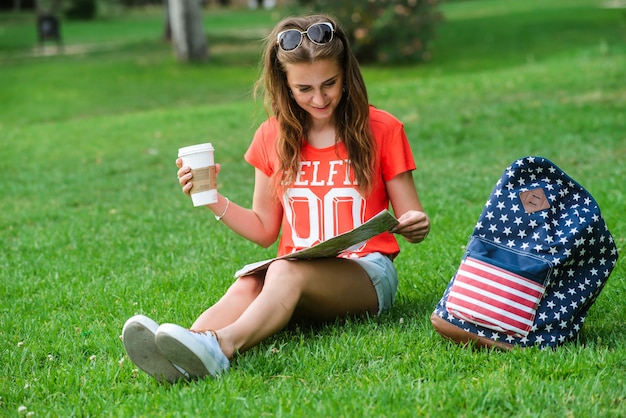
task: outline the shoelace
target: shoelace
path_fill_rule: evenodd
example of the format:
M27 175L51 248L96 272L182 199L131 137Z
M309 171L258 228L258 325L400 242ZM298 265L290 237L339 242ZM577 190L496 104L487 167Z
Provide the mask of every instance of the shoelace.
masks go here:
M197 335L198 336L209 337L214 337L218 344L219 346L219 340L217 334L214 330L209 329L197 330L190 330L192 329L188 330L193 334Z
M206 329L202 330L188 330L206 346L209 351L214 353L216 348L218 350L221 358L217 360L221 363L222 367L227 368L229 367L230 361L226 356L221 348L219 344L219 339L216 332L210 329ZM211 339L211 337L215 338L215 342L217 343L217 347L211 347L209 341L203 339L203 337Z

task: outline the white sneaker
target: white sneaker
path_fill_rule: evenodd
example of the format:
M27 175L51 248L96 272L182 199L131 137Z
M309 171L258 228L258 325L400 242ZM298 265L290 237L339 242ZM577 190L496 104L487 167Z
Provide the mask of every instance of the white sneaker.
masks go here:
M164 380L172 383L180 379L188 379L188 373L183 369L171 363L158 349L155 343L155 334L159 326L155 321L143 315L136 315L127 320L123 327L122 336L124 346L129 357L137 367L154 377L160 382Z
M222 351L215 335L211 331L199 332L194 332L174 324L163 324L158 328L155 339L158 349L167 357L169 361L178 365L189 373L190 378L200 378L210 375L215 377L228 370L230 363L228 359Z

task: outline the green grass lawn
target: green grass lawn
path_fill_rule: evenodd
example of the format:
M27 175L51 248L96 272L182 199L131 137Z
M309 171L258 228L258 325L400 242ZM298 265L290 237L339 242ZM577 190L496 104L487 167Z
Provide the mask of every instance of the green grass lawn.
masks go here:
M118 337L125 319L140 312L160 321L188 325L228 287L235 271L248 262L273 256L276 248L262 249L234 235L203 208L194 208L178 187L174 162L178 147L210 140L223 167L219 180L221 192L241 205L250 205L254 170L243 162L243 155L257 125L266 116L261 104L251 99L261 38L281 16L280 11L210 10L205 16L212 58L206 65L177 64L169 47L160 40L162 17L158 10L113 17L90 23L64 22L66 55L38 56L31 16L0 14L0 409L0 416L273 416L334 417L491 416L617 417L626 416L626 269L621 259L590 313L578 341L553 351L529 349L504 353L470 350L447 343L431 328L428 318L460 261L466 241L496 180L509 163L528 154L550 158L594 195L620 250L624 250L626 195L626 11L605 7L602 0L475 0L443 4L446 21L438 30L432 62L416 67L364 67L372 103L404 120L418 167L415 177L424 206L432 218L432 233L422 245L401 244L402 252L396 263L402 280L395 309L377 318L351 319L343 323L289 328L233 361L232 371L221 378L166 386L133 368Z

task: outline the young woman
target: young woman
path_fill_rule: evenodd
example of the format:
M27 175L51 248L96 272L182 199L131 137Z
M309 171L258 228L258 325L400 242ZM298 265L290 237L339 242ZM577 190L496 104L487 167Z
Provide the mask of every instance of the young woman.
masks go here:
M390 114L370 106L362 75L344 32L330 16L316 15L282 20L269 36L263 59L263 71L257 87L264 90L266 104L272 116L259 127L244 157L256 169L252 209L241 207L220 194L217 203L207 206L217 218L242 237L267 248L280 237L278 256L309 247L358 226L391 205L399 223L392 231L373 237L358 249L338 257L299 261L277 260L264 271L241 277L235 281L219 301L200 315L190 330L174 324L160 325L141 314L130 318L123 328L123 340L130 359L140 368L160 380L191 379L217 375L227 370L234 355L249 349L284 328L291 319L331 320L348 315L377 314L392 307L398 283L393 261L400 249L393 233L400 234L409 242L420 243L428 235L430 223L422 208L411 174L415 166L403 125ZM177 159L178 177L184 193L189 194L193 180L190 169Z

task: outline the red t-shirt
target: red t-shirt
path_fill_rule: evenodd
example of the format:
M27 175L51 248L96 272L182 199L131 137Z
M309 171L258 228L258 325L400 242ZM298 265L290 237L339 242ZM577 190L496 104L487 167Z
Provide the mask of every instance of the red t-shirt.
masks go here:
M377 145L378 161L372 192L366 199L359 194L343 143L323 149L316 149L305 143L302 149L298 175L293 183L285 191L281 200L283 209L282 232L278 250L278 257L309 247L357 227L381 211L389 208L389 198L386 191L385 182L404 172L415 169L415 164L403 124L390 114L370 106L370 126ZM276 119L272 116L257 129L252 142L245 155L246 161L270 177L280 168L276 150L276 143L279 127ZM393 234L386 232L372 238L359 248L341 255L345 257L358 257L375 251L395 257L399 252L399 246Z

